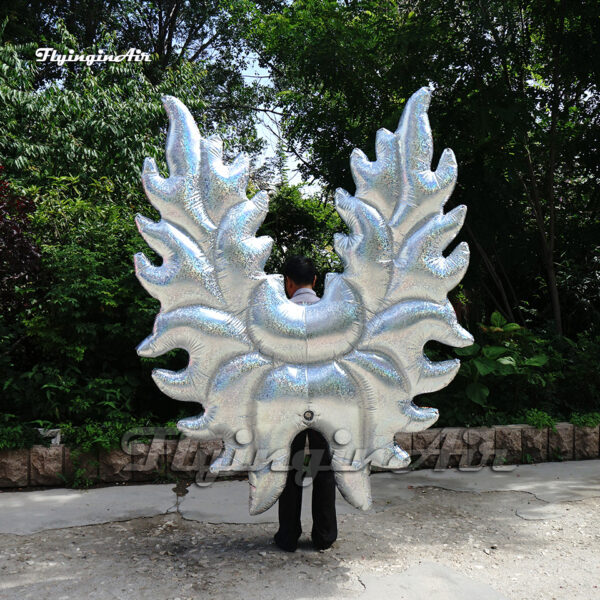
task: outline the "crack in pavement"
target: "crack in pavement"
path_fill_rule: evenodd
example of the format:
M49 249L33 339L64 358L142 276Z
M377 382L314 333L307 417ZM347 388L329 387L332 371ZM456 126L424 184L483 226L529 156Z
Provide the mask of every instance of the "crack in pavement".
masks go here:
M357 575L357 579L360 584L362 585L364 590L366 590L367 589L365 584L364 583L361 579L360 576Z

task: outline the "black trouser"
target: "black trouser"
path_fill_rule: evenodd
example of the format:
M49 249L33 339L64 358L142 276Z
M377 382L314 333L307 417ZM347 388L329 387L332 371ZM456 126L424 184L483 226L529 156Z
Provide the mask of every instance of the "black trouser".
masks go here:
M307 434L311 453L309 467L312 479L312 516L313 520L312 539L317 548L327 548L337 539L337 526L335 504L335 494L336 486L333 472L331 468L331 455L325 438L317 431L309 429L297 435L291 444L290 466L285 487L279 499L278 507L279 517L279 529L275 537L278 544L288 550L295 550L301 533L302 478L304 473L304 451Z

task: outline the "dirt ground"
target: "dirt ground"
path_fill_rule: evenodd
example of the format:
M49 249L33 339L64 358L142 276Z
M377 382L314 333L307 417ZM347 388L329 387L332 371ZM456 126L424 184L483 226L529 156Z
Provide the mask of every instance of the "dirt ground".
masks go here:
M277 525L270 523L244 524L212 524L183 519L178 513L104 524L45 531L30 535L3 535L0 551L0 597L6 599L151 599L238 599L371 598L375 588L394 590L394 598L424 599L434 580L421 584L419 594L400 576L408 569L436 565L466 582L472 581L491 590L469 598L499 598L537 600L600 600L600 497L548 505L527 492L458 492L428 487L411 490L410 497L383 503L374 513L339 515L339 541L324 553L313 550L309 541L310 521L306 525L299 550L291 554L280 551L271 541ZM453 595L442 590L435 600Z

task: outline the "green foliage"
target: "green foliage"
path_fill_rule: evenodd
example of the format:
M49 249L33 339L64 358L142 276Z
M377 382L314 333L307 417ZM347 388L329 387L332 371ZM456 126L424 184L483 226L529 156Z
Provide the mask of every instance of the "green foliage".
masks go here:
M532 456L528 453L526 453L523 458L524 458L524 463L527 464L532 464L535 462Z
M37 428L43 428L48 424L40 420L24 423L14 414L4 413L0 415L0 450L28 448L34 445L49 445L50 441L49 438L41 436Z
M77 448L70 450L70 451L71 462L73 469L71 477L69 478L61 474L61 477L66 485L76 489L85 489L89 488L96 483L94 478L89 477L89 467L98 467L98 461L87 458L85 466L81 461L83 451Z
M66 71L62 80L51 83L43 90L36 89L36 64L33 60L34 45L15 47L6 43L0 46L0 119L4 130L0 140L0 154L7 174L18 191L31 191L31 186L42 193L54 186L57 177L76 177L81 186L91 190L105 202L111 202L134 209L146 206L140 183L140 169L145 156L154 157L164 170L164 141L166 117L160 98L164 94L175 95L186 104L195 117L201 131L224 134L229 152L237 147L256 152L261 147L254 130L256 116L245 106L220 111L218 117L204 99L209 85L205 65L181 60L175 68L167 70L161 80L154 85L145 75L141 63L107 63L97 69L81 65L78 70ZM56 49L65 52L77 43L64 28L59 28L63 39ZM111 37L106 34L99 43L107 52L118 51Z
M287 141L297 154L309 158L300 164L305 176L319 178L332 189L341 186L353 191L348 161L352 148L361 148L374 160L375 136L380 126L394 131L407 98L428 82L436 91L430 110L436 148L452 147L459 162L459 183L450 202L468 205L465 233L472 248L471 265L464 282L466 296L472 300L471 317L473 324L498 309L523 326L527 317L519 307L524 300L537 310L534 328L551 326L572 336L600 320L596 299L600 294L597 253L600 199L597 165L600 105L592 99L599 85L600 8L596 1L568 2L497 0L482 2L448 2L440 0L339 2L334 0L298 0L276 9L265 9L247 1L248 38L273 79L273 102L283 114L282 125Z
M542 340L517 324L507 322L498 312L494 312L490 317L491 326L480 326L481 330L486 336L487 345L474 344L466 348L455 350L455 354L463 359L459 376L470 380L465 390L468 398L485 408L490 391L483 381L488 381L494 377L512 377L522 384L546 386L549 382L540 375L538 368L544 366L548 361L548 357L544 352L546 345Z
M529 409L525 412L525 422L530 425L539 429L549 428L556 432L556 420L547 413L537 409L533 408Z
M297 254L310 256L315 263L319 275L316 289L318 294L322 292L324 275L328 272L338 272L342 270L340 260L333 248L333 237L335 233L344 231L345 227L338 214L331 206L322 202L315 198L306 198L302 196L301 187L285 184L280 186L270 200L269 211L262 226L256 235L270 235L274 240L274 247L266 267L266 272L280 272L286 256Z
M152 155L165 171L164 152L167 119L159 98L163 94L174 94L187 104L203 131L225 135L227 152L243 148L253 152L261 146L254 129L256 114L251 108L254 96L229 94L226 107L208 107L205 98L215 101L227 86L209 79L206 63L182 59L151 81L140 63L114 63L97 66L67 65L56 78L39 88L39 67L33 59L37 43L17 46L0 42L0 121L4 127L0 140L0 161L13 193L35 208L27 214L22 227L39 254L35 277L20 275L26 270L20 263L2 270L2 281L16 281L13 305L18 308L0 314L0 368L3 374L1 399L23 423L40 418L53 423L69 422L75 427L93 422L127 422L131 415L152 416L160 421L180 413L179 404L160 395L149 375L155 361L139 359L134 348L151 330L158 303L146 294L134 276L132 257L136 252L147 249L134 224L136 211L157 218L143 193L139 174L144 158ZM113 36L105 33L87 50L58 21L56 49L66 53L69 47L92 52L101 47L109 53L118 47ZM181 368L180 354L172 353L169 367Z
M575 425L579 427L598 427L600 424L600 412L592 412L590 413L581 414L579 413L574 413L571 415L570 422Z
M553 427L555 420L565 420L573 411L599 406L600 378L592 358L598 351L598 338L581 334L576 342L563 337L558 337L532 331L517 324L508 322L499 312L491 314L489 324L480 324L475 343L468 347L448 352L436 346L426 352L434 359L449 358L453 355L461 359L461 366L457 377L447 388L427 398L440 409L442 425L482 425L503 424L523 420L534 426Z
M452 201L469 205L466 232L474 254L467 278L452 297L477 341L473 346L453 352L433 345L431 358L461 358L462 366L452 385L427 399L440 408L442 425L502 424L523 419L537 427L571 416L574 424L597 424L600 407L598 276L599 191L597 165L599 104L593 100L598 84L598 3L491 2L470 4L418 0L409 6L399 2L271 1L230 0L183 4L178 18L160 31L141 25L165 9L157 3L104 3L106 23L99 23L75 3L50 2L10 20L0 51L0 162L13 196L29 208L18 213L18 241L35 253L35 265L3 263L1 276L10 306L0 314L2 401L11 412L0 424L0 448L26 446L41 442L34 427L60 423L67 443L89 449L115 447L124 431L139 424L161 423L185 412L179 403L159 394L149 374L156 361L138 358L134 348L150 331L158 306L133 277L132 254L147 249L132 221L136 211L157 218L142 192L139 173L144 156L154 157L165 175L166 118L159 95L176 95L190 108L203 134L221 133L228 155L241 148L254 153L262 146L256 134L257 108L268 96L283 112L281 123L287 142L301 157L305 175L352 189L348 158L353 147L361 147L374 159L375 133L382 126L394 130L408 95L429 81L438 88L430 112L437 147L453 146L460 164L459 184ZM301 187L290 184L281 164L278 182L272 175L259 186L274 189L269 213L259 233L273 236L276 244L266 270L277 272L288 253L308 254L321 274L342 269L333 247L333 234L345 228L329 201L303 197ZM58 51L109 52L127 45L159 48L151 64L41 65L34 61L40 30ZM263 88L243 81L242 31L264 67L270 68L273 84ZM558 291L568 338L550 333L552 291ZM176 370L184 365L183 353L172 353L159 365ZM183 50L169 38L169 28L185 42L190 31L200 31ZM3 204L7 231L17 222L13 204ZM76 468L76 478L85 484L85 470ZM66 17L74 34L56 17Z
M121 439L125 433L139 427L146 427L151 424L149 420L136 418L127 415L120 419L108 418L102 422L89 420L82 424L76 425L69 423L59 423L62 441L70 447L86 453L97 450L109 450L121 447Z
M100 202L104 188L92 188L88 198L84 197L84 188L74 176L54 180L54 187L43 195L34 197L37 209L31 221L41 253L42 270L35 284L22 292L30 297L29 307L21 312L17 325L27 338L11 356L3 383L5 400L16 406L25 418L43 418L55 421L110 417L112 413L136 411L141 403L141 395L150 387L141 380L149 375L147 367L141 366L134 350L145 330L150 330L156 307L155 302L140 291L131 263L131 256L142 247L128 208Z

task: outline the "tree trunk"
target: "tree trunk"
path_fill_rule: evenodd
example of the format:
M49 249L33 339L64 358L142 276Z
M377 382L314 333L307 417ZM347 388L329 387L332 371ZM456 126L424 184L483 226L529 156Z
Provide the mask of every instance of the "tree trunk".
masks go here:
M472 241L481 257L483 263L486 268L500 295L500 299L498 298L488 290L496 305L510 321L515 321L512 307L501 279L498 275L489 256L477 239L474 233L467 223L465 225L465 230Z
M544 256L544 265L546 272L547 281L551 302L553 318L555 323L556 332L560 335L563 335L562 314L556 278L555 267L552 255L548 257Z

